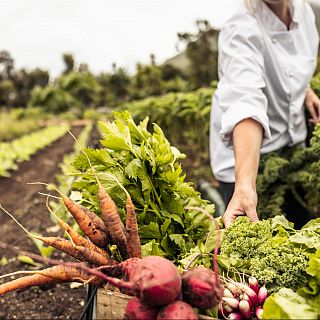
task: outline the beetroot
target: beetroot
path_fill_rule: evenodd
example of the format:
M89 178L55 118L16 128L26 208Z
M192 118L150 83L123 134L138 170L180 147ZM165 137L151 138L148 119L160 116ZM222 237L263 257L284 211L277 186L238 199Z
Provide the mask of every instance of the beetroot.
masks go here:
M197 313L196 313L190 305L182 301L175 301L166 306L162 309L159 312L157 316L157 320L182 320L186 319L191 320L198 319Z
M157 307L154 307L148 306L142 303L140 299L136 297L132 297L127 304L125 311L125 314L124 319L129 320L134 320L138 319L145 320L151 320L156 319L158 311L159 311Z
M181 292L181 277L176 267L171 261L159 256L148 256L137 262L133 267L130 273L129 282L104 275L102 275L102 278L111 284L121 289L125 290L127 294L139 297L142 302L151 306L160 306L173 302Z
M125 280L128 280L130 276L131 272L135 266L141 259L137 258L130 258L116 265L110 266L104 266L99 270L103 270L104 273L108 275L116 277L120 277Z
M183 300L189 303L193 306L203 309L212 308L218 305L222 298L223 294L223 288L221 284L219 279L213 271L204 267L198 266L191 270L187 271L183 274L182 279Z

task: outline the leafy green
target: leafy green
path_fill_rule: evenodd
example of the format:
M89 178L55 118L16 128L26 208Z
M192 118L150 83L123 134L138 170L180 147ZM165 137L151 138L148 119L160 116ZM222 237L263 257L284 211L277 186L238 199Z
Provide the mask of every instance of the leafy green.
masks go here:
M318 319L319 312L316 309L309 305L305 298L302 297L291 289L285 288L281 288L278 293L273 293L265 302L263 306L263 313L262 318L265 319Z
M18 163L29 159L32 154L48 145L62 136L67 132L69 126L63 125L64 126L51 126L23 136L10 142L4 143L0 143L0 176L10 176L10 170L16 170L18 167Z
M239 272L246 272L255 276L260 282L265 283L270 292L276 292L282 287L290 288L295 290L307 284L310 277L307 273L310 258L315 251L315 245L311 247L310 243L314 243L313 237L317 238L319 235L319 229L320 222L318 219L310 221L302 230L297 231L292 228L292 224L287 221L284 217L277 216L271 219L264 220L254 223L250 222L249 217L238 217L236 220L225 232L221 246L219 262L224 269L236 268Z
M314 307L318 312L318 316L320 317L320 261L320 249L318 249L316 253L312 256L309 262L309 266L306 271L309 275L309 279L307 284L305 287L298 289L298 293L306 299L310 305Z
M300 146L289 148L284 148L283 152L276 153L272 153L262 156L257 181L257 191L259 196L258 211L261 218L265 218L272 217L276 215L283 215L286 213L287 199L294 197L297 203L307 212L315 217L319 216L320 210L320 161L319 157L320 151L320 125L317 125L314 130L308 146L304 148Z
M185 182L185 175L179 161L185 157L178 149L170 145L160 127L154 124L152 133L148 128L148 117L138 124L134 122L129 112L114 112L114 121L99 124L103 137L101 143L105 148L94 150L89 148L85 149L85 154L79 155L73 163L77 178L73 186L82 193L83 204L100 214L99 202L97 195L98 188L95 176L98 178L118 207L120 214L124 219L126 195L117 183L116 178L126 189L132 198L138 218L140 238L144 247L144 252L157 252L173 259L177 259L199 244L205 242L208 232L215 228L209 220L203 213L196 210L186 210L185 206L195 206L206 210L212 214L215 208L207 201L202 199L191 183Z

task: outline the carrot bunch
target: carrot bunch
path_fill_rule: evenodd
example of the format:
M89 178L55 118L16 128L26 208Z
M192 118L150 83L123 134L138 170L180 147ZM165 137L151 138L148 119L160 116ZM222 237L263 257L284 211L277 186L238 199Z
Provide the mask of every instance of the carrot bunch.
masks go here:
M109 250L110 245L116 245L121 255L122 261L131 258L141 258L141 250L136 213L129 193L125 191L127 196L126 209L126 225L124 226L120 218L116 205L105 189L102 184L98 181L99 188L98 195L102 216L101 218L87 208L73 201L58 190L66 207L75 220L82 231L84 236L75 231L70 225L55 215L58 223L68 236L70 240L59 237L49 237L34 235L28 231L7 211L0 204L0 208L9 215L32 237L42 241L51 246L66 253L76 259L85 262L88 267L93 268L98 268L102 266L117 266L118 262ZM100 284L102 279L85 271L84 268L76 265L57 265L52 267L34 272L34 274L22 277L0 285L0 295L14 290L54 283L59 283L75 281L93 284ZM47 209L53 214L47 202Z

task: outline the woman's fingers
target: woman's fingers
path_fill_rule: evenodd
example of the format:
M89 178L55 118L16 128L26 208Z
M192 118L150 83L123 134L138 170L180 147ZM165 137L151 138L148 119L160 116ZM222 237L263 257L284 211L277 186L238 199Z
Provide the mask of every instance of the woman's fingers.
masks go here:
M310 120L309 118L309 122L313 124L316 124L320 122L320 100L314 92L313 90L309 89L307 92L306 98L305 101L306 107L310 114L311 118Z

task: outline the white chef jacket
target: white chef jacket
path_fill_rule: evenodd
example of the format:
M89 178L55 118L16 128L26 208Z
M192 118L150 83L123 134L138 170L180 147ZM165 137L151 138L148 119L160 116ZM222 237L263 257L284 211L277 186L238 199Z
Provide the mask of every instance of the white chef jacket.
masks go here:
M210 120L210 156L212 171L217 180L225 182L235 182L234 168L235 164L232 142L232 132L235 125L245 118L251 118L257 121L262 125L264 132L261 150L262 154L277 150L285 146L298 144L305 140L307 133L306 123L304 113L304 103L306 90L316 67L319 39L315 23L315 16L310 6L303 0L291 0L290 5L292 20L289 31L285 25L270 9L263 1L259 0L257 10L251 13L243 3L237 12L225 25L219 33L219 83L212 100L212 106Z

